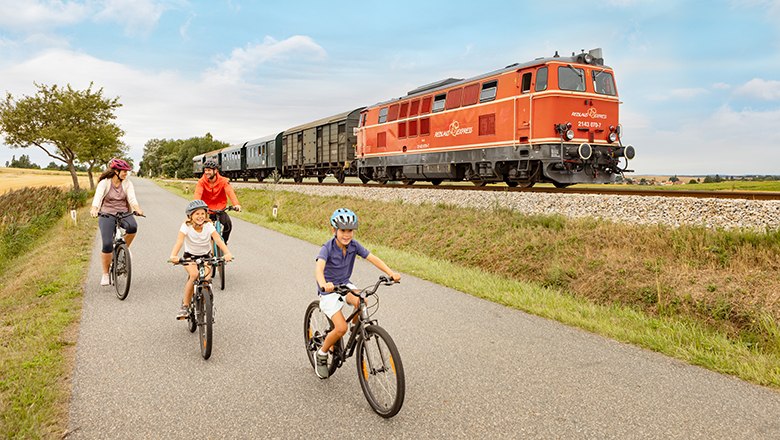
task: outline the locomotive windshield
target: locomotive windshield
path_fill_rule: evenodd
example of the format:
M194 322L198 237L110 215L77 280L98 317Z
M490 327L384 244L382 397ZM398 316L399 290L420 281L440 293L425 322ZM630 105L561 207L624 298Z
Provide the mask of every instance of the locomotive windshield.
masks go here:
M616 95L616 91L612 74L608 72L604 71L592 71L593 82L596 93L610 95Z
M585 91L585 77L583 69L579 68L575 68L570 65L565 66L560 66L558 70L559 83L559 87L561 90L580 91Z

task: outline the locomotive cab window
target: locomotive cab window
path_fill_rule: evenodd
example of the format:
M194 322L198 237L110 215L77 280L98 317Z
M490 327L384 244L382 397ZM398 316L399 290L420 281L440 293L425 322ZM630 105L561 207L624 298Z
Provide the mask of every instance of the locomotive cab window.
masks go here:
M548 83L548 67L542 67L537 70L536 80L535 91L543 91L547 89Z
M493 100L496 98L497 88L497 81L491 81L483 83L482 88L480 95L480 102L484 102Z
M530 91L531 89L531 82L532 74L531 72L527 72L522 75L521 87L521 91L522 93L526 93Z
M387 118L388 111L388 107L387 107L380 109L378 120L378 124L379 122L380 124L386 122Z
M592 71L592 76L594 87L595 92L601 94L612 95L612 96L616 95L616 91L612 74L608 72L604 71L596 71Z
M561 90L578 91L585 91L585 77L583 69L574 67L570 65L565 66L559 66L558 71L559 87Z
M441 94L435 96L433 104L432 112L438 112L443 110L445 105L446 98L446 94Z

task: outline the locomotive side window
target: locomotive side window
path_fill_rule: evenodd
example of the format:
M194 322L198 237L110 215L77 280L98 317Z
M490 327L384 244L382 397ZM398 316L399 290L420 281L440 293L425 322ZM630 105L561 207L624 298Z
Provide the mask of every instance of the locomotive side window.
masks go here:
M547 67L542 67L537 70L536 82L535 91L543 91L547 89L548 79L548 71Z
M450 91L447 93L446 104L446 108L447 110L456 108L461 106L461 100L463 89L459 88Z
M476 104L479 98L479 84L472 84L465 87L463 93L463 106L466 106Z
M386 122L387 118L388 108L386 107L381 109L380 110L378 118L378 123L381 123L379 124Z
M421 107L420 112L420 114L426 114L430 113L431 105L431 98L432 97L428 96L423 98Z
M415 100L413 101L412 101L410 106L409 117L413 117L418 115L420 110L420 102L419 100Z
M561 66L558 68L559 86L560 90L581 91L585 91L585 77L583 69L579 68L575 68L570 65L565 66Z
M496 96L497 88L497 81L491 81L483 83L482 88L480 95L480 102L484 102L494 100Z
M388 121L394 121L398 119L399 110L399 106L398 104L394 104L389 107L389 110Z
M614 80L612 74L608 72L604 71L592 71L592 75L594 87L595 92L601 94L612 95L612 96L616 95L616 90L614 84Z
M432 112L438 112L443 110L445 106L446 94L439 94L441 95L436 95L433 104Z
M528 72L523 74L521 84L521 91L522 93L526 93L530 91L531 89L531 81L532 73Z

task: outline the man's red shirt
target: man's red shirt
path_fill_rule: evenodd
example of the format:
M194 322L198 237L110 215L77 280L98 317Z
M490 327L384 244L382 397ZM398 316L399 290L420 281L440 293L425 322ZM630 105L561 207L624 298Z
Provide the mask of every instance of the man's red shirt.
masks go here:
M234 207L239 204L235 191L229 183L229 179L218 174L212 183L205 175L200 178L196 186L194 198L202 200L212 209L217 210L221 210L226 209L228 197Z

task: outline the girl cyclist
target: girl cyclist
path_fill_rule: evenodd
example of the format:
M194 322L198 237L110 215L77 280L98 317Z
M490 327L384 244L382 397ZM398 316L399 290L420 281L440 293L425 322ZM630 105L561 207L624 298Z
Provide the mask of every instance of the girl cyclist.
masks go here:
M213 240L223 252L225 261L231 261L233 257L226 245L216 230L208 216L208 206L203 200L193 200L187 206L185 210L188 219L181 225L176 242L172 249L169 261L177 264L180 260L177 254L184 244L184 250L183 259L211 257L211 241ZM194 282L198 277L198 270L196 265L183 265L189 276L185 286L182 304L176 316L178 320L187 318L189 306L194 291Z
M396 282L400 281L400 275L392 270L378 257L372 254L358 242L353 239L355 231L358 227L358 219L356 214L349 209L339 208L329 217L334 237L323 245L317 257L315 273L320 299L320 309L332 320L334 328L327 336L322 346L316 353L316 375L323 379L328 377L327 352L346 332L347 324L341 310L344 301L340 295L333 293L336 284L345 284L354 290L358 289L350 282L355 260L358 255L370 262L389 276ZM346 295L346 301L354 307L359 307L359 298L351 293Z
M127 179L127 175L131 168L127 162L121 159L113 158L109 163L108 169L100 175L90 211L92 217L97 217L99 213L115 214L126 213L134 211L142 216L143 212L138 204L132 183ZM109 285L109 269L112 257L114 233L117 220L115 217L102 217L98 219L102 242L102 251L101 255L102 271L101 286ZM120 220L120 226L124 228L126 232L125 239L128 249L131 245L137 232L137 223L133 216L129 216Z

